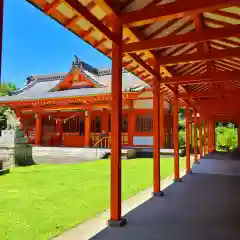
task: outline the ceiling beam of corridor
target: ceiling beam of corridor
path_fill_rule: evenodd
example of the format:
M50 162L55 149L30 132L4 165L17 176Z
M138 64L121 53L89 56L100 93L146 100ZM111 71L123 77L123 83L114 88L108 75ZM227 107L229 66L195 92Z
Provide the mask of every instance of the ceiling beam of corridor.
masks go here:
M146 50L150 50L159 49L170 47L172 46L198 43L206 41L215 40L235 36L235 37L240 35L240 28L235 26L230 26L232 27L224 28L208 29L196 32L192 32L180 35L169 36L167 37L159 38L148 40L143 40L139 42L132 43L126 44L123 45L123 51L124 53L135 52Z
M209 52L198 52L193 54L178 56L168 56L159 58L160 61L162 65L169 65L183 64L200 61L209 61L216 60L224 58L240 57L240 47L237 48L233 48L221 50L217 50Z
M210 11L231 6L235 4L239 4L239 0L198 0L200 1L194 0L182 0L176 2L160 5L150 7L137 10L131 12L123 13L120 17L122 24L132 26L140 26L153 23L157 21L168 21L174 19L198 14L203 12Z
M228 81L239 80L240 76L240 71L236 70L238 71L226 72L224 72L211 74L199 75L201 74L196 74L188 76L185 76L169 77L161 79L161 83L168 84L190 84L203 83L222 82Z

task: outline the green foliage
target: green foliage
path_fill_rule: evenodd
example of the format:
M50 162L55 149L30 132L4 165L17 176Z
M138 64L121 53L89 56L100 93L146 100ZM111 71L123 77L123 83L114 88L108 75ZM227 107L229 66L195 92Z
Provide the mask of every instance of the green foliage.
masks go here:
M0 213L1 224L0 225L0 240L42 240L51 239L56 235L68 229L72 228L82 222L95 216L109 207L110 170L109 165L109 160L102 160L100 161L77 164L57 164L53 165L49 164L37 165L26 167L17 167L12 169L11 173L0 178L1 193L0 203L2 207ZM122 161L123 170L122 193L122 198L125 199L135 195L140 191L152 186L153 172L153 168L152 159L138 159L129 161ZM173 158L161 158L161 178L165 178L173 174ZM180 159L180 168L183 169L185 165L184 159Z
M0 96L4 96L8 95L9 92L15 90L16 90L16 85L12 83L2 83L0 86Z
M230 123L227 124L228 127L225 127L221 126L216 128L216 136L217 150L222 151L230 151L236 148L237 146L237 130L238 129L234 128L234 125Z
M4 96L8 95L9 92L15 90L16 90L16 85L12 83L4 83L0 84L0 96ZM7 120L5 114L4 116L4 112L9 108L7 107L0 107L0 130L3 129L5 129L7 124Z

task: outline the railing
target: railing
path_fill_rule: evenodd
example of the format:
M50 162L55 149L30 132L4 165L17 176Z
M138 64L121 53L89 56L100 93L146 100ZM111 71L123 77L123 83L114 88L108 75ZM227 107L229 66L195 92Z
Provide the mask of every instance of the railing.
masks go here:
M101 139L94 144L94 148L96 149L96 161L98 158L98 150L99 148L106 149L110 148L110 141L109 137L102 137Z
M101 139L94 144L94 148L97 148L95 149L100 148L109 148L110 146L110 144L109 137L102 137Z

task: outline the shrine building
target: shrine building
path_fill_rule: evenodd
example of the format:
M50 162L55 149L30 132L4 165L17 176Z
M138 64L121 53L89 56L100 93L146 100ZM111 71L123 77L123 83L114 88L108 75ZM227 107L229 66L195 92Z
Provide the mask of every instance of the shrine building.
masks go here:
M40 146L71 147L98 147L111 148L111 112L113 107L111 103L112 97L111 91L112 77L111 69L99 69L79 60L76 56L69 72L43 75L33 75L27 78L26 84L23 88L10 92L8 96L0 97L0 104L11 107L14 111L22 124L22 129L28 138L29 143ZM122 99L122 147L152 147L153 143L153 96L151 88L147 84L131 73L124 69L122 71ZM164 134L160 135L161 148L172 148L172 111L170 102L161 93L160 102L160 126Z

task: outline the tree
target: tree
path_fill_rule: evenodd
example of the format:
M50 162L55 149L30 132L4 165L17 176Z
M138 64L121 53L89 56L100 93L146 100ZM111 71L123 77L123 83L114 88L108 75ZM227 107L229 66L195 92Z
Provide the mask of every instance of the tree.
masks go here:
M7 96L10 91L12 91L16 90L16 85L12 83L3 83L1 84L0 85L0 96ZM8 109L9 111L9 107L1 106L0 107L0 130L5 129L7 126L7 119L5 113Z

